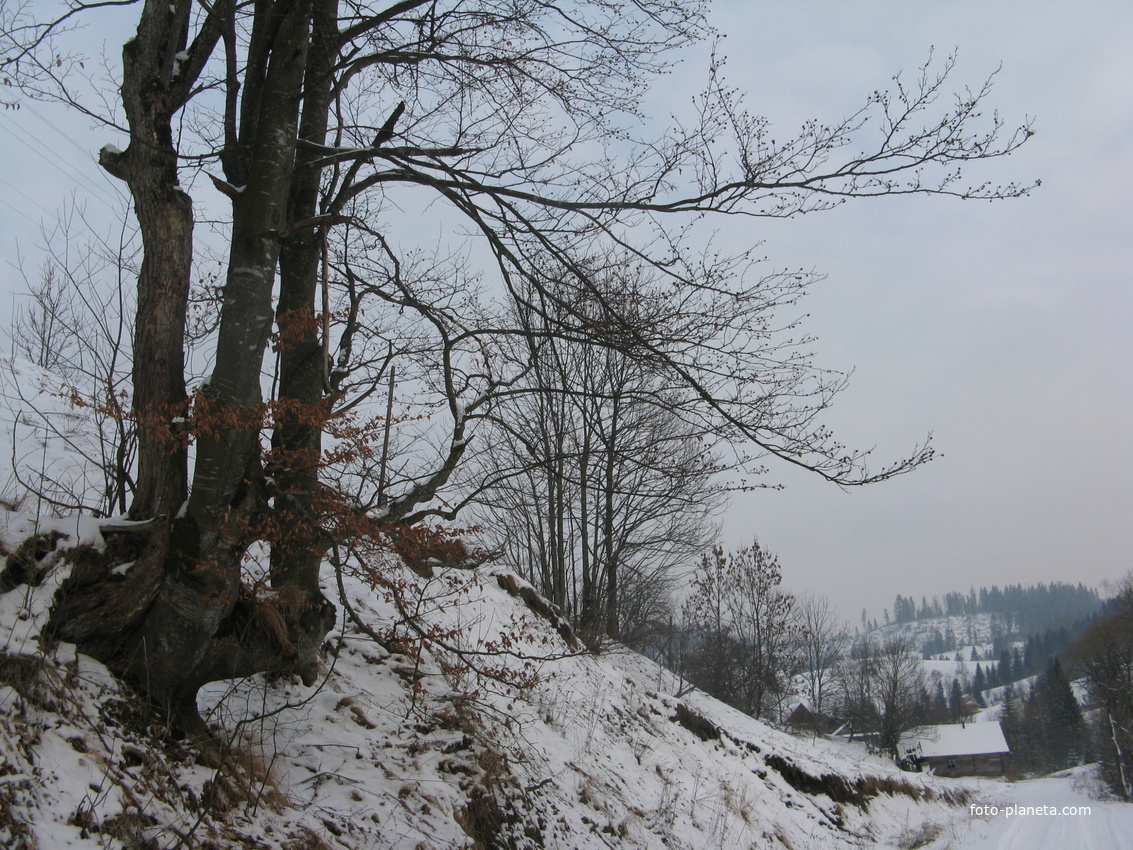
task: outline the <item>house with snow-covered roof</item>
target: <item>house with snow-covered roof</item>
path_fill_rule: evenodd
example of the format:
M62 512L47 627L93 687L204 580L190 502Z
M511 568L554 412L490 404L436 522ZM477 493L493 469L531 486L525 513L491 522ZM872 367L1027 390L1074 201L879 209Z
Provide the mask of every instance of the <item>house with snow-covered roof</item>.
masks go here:
M922 769L930 767L937 776L998 776L1005 772L1010 751L998 721L981 723L953 724L920 727L904 735L899 746L902 756L916 762Z

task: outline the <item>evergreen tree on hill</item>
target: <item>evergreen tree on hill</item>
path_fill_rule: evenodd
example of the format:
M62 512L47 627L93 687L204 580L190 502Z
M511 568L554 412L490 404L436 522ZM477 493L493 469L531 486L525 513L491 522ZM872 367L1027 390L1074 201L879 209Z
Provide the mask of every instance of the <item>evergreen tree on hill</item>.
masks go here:
M987 685L984 673L980 664L977 662L975 673L973 679L973 695L982 708L987 706L982 692L986 689Z
M1011 763L1014 770L1027 770L1031 760L1031 747L1024 720L1023 706L1013 686L1009 684L1005 689L1000 714L1000 725L1011 752Z
M949 714L950 718L953 723L959 723L964 717L963 693L958 679L953 679L949 699Z
M1033 761L1036 768L1048 771L1064 769L1079 763L1085 755L1085 729L1081 708L1058 660L1054 658L1036 681L1026 702L1025 721L1035 748Z

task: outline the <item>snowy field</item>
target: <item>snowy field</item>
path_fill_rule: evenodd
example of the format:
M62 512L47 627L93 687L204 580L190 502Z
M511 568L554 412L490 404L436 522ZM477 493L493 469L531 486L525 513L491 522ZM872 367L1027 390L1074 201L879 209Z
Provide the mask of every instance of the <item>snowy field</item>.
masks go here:
M0 814L27 828L36 848L206 848L306 849L589 848L887 848L1124 848L1133 834L1133 806L1090 799L1090 782L1080 773L1016 784L905 774L854 744L791 737L695 691L640 655L613 647L599 655L573 653L554 628L488 574L448 571L424 588L432 600L462 599L460 606L425 604L431 621L458 632L469 645L509 643L513 666L539 674L523 689L494 686L429 650L415 657L391 655L351 627L333 635L324 681L318 689L258 678L209 689L210 721L235 735L249 761L245 774L225 777L162 732L102 668L65 645L42 659L38 674L0 684L0 761L8 772L0 786ZM40 592L14 591L0 597L1 641L30 668L47 594L60 578L53 575ZM375 624L390 616L379 594L350 579L344 586L354 606ZM1008 806L1091 807L1087 816L1008 815Z
M584 848L911 847L966 816L964 784L906 773L856 748L790 737L695 691L643 657L613 646L599 655L574 652L555 627L491 574L449 570L419 588L424 619L467 647L498 650L482 664L504 666L530 679L516 688L485 679L438 650L393 655L349 625L330 637L324 681L315 689L261 677L213 686L205 696L211 724L233 738L240 769L205 767L99 665L65 645L43 654L36 637L68 566L55 552L40 562L48 572L42 585L0 594L0 641L7 649L0 689L0 845L44 848L210 847L267 850L499 848ZM349 601L375 626L396 618L382 593L351 577L343 584ZM97 529L85 522L76 536L59 523L64 548L81 540L98 544ZM11 551L18 542L20 522L10 519L4 545ZM408 582L415 577L395 564L388 570Z

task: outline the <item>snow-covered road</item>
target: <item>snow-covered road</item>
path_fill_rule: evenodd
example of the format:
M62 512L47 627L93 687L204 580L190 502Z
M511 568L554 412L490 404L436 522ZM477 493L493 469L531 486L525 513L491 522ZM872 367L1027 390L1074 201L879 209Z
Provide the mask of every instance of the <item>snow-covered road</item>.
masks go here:
M1072 775L1012 783L983 783L967 819L954 824L933 846L972 850L1122 850L1133 847L1133 805L1092 799L1086 792L1081 779Z

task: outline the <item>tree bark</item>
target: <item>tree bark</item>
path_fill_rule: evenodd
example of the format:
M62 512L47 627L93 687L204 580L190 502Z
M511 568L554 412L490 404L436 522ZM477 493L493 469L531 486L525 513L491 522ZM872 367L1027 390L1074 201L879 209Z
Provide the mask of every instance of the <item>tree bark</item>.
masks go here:
M143 243L143 258L138 279L133 372L134 393L133 406L138 422L138 476L131 514L135 519L165 514L172 518L186 497L187 479L187 446L171 432L171 420L186 413L183 348L192 258L193 215L191 198L179 187L177 153L171 125L172 117L181 104L181 90L173 76L174 55L185 47L185 35L175 15L169 15L167 2L147 2L142 10L137 33L123 48L122 102L131 128L130 143L125 153L106 147L99 155L104 169L128 183Z
M612 401L611 419L606 439L603 528L602 527L605 567L607 575L606 614L606 631L609 636L617 638L619 631L619 576L618 551L615 545L615 490L620 430L621 397L619 392L615 392Z
M274 315L272 297L281 240L288 227L287 206L294 166L299 104L311 26L307 5L301 2L273 4L258 45L265 69L262 84L254 87L256 102L245 102L246 127L241 128L237 161L246 171L246 180L234 201L230 257L216 353L217 364L200 405L196 462L183 543L172 566L175 577L167 582L134 646L136 658L144 661L150 688L171 701L173 710L191 728L196 722L195 691L207 681L281 667L299 672L306 682L313 681L316 672L314 650L301 636L304 612L316 623L323 622L321 600L304 600L274 640L265 632L243 639L239 625L255 623L264 603L241 596L241 564L248 545L258 537L256 525L266 506L259 435L262 419L261 369ZM156 644L158 653L144 652Z
M110 661L120 651L123 637L144 621L167 576L166 563L170 548L170 530L187 492L187 447L175 432L174 419L184 414L187 402L184 381L184 330L191 269L193 217L191 199L179 186L171 118L182 103L183 92L174 72L176 54L184 49L186 36L182 16L165 2L149 1L142 8L137 34L123 49L122 101L130 126L130 143L124 153L108 146L100 152L100 165L129 186L145 252L137 283L133 409L138 421L138 464L137 487L130 513L135 518L158 517L156 529L143 542L123 582L98 581L98 570L77 571L60 596L53 611L51 632L81 645L94 656ZM185 19L189 8L182 3Z
M321 539L312 503L319 489L318 473L322 446L322 428L318 409L328 391L326 354L315 313L325 236L322 226L299 228L285 238L280 256L280 288L276 321L280 331L279 380L278 397L281 403L272 443L277 462L272 474L276 488L276 509L285 544L272 546L271 580L274 587L293 585L301 588L312 598L321 598L318 580L325 544ZM325 144L331 97L332 68L337 55L337 3L333 0L318 0L315 5L299 139L306 144L298 149L289 200L289 222L312 220L318 212L321 170L314 166L313 147Z

